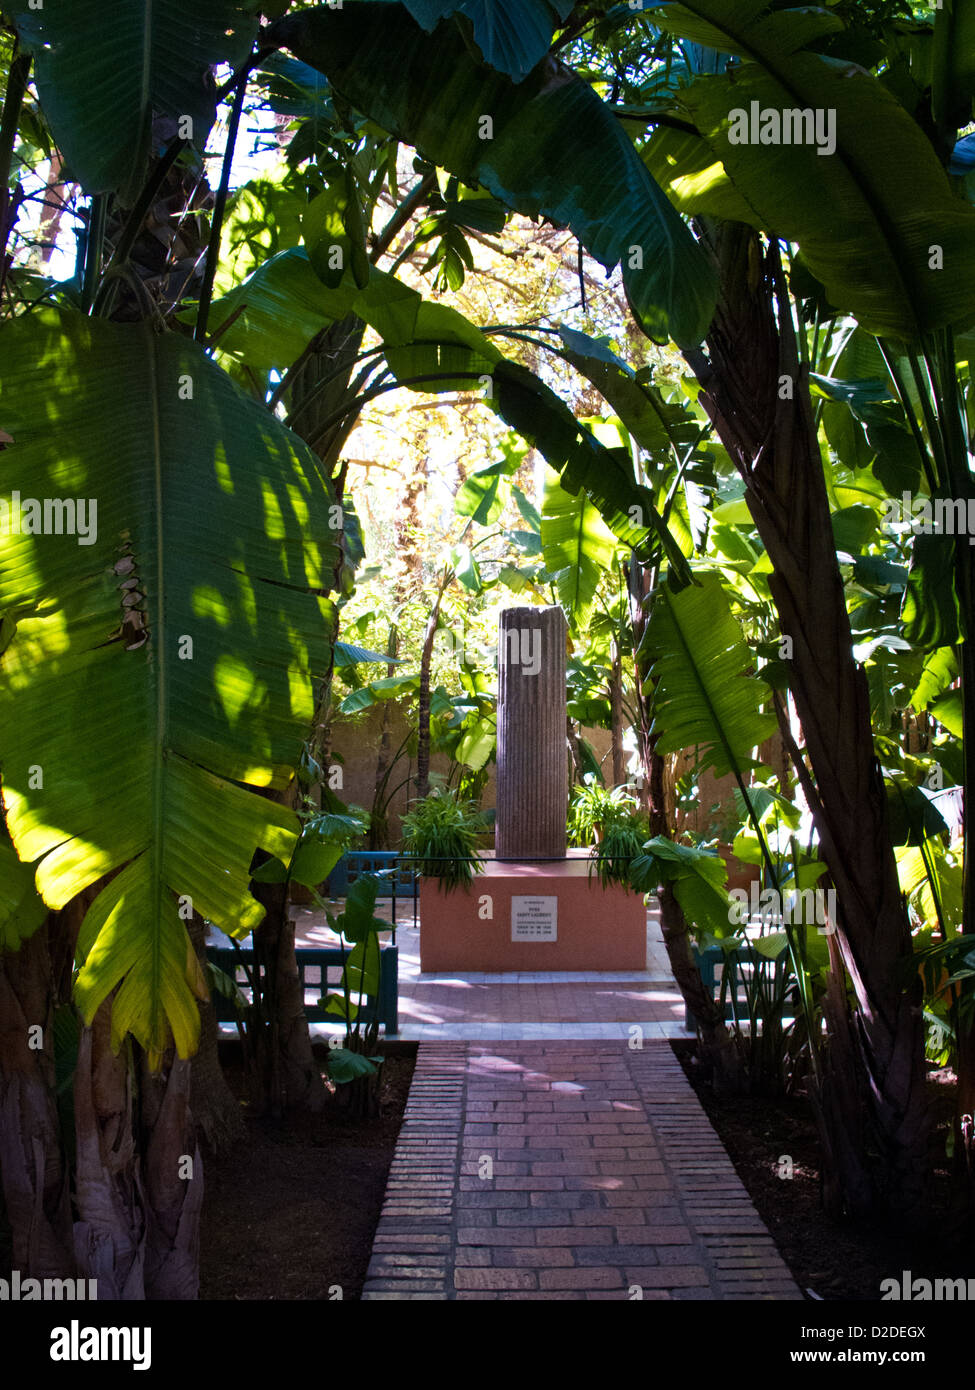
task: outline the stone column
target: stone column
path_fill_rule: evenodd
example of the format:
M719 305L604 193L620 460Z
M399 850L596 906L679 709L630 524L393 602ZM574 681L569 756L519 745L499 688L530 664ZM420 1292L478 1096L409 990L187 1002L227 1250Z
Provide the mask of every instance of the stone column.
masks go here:
M566 621L560 606L542 607L514 607L501 611L499 627L496 858L508 860L565 857L568 786L566 739L566 685L565 681Z

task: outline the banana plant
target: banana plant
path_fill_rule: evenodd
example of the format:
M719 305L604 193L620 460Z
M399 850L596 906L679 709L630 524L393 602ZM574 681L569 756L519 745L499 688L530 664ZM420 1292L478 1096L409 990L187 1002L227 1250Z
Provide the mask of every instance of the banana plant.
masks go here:
M323 1000L326 1010L346 1024L344 1046L329 1046L328 1073L333 1083L349 1089L351 1107L360 1115L375 1109L376 1089L383 1058L377 1051L379 1029L378 1008L374 1006L371 1016L366 1018L366 999L379 1000L383 965L379 936L390 929L390 923L374 915L379 880L373 875L361 875L350 885L344 911L333 915L322 898L315 894L319 907L324 910L330 927L339 939L342 952L342 974L339 993L327 993L323 988ZM352 947L346 955L347 942Z
M125 206L131 209L145 187L153 152L153 119L163 115L179 126L181 138L201 156L216 115L217 92L213 83L200 82L198 74L225 63L236 69L246 62L259 29L254 6L243 0L216 0L203 12L189 0L173 0L163 9L147 12L134 5L121 8L106 28L96 0L80 0L69 7L46 7L27 0L7 0L3 8L14 20L22 49L33 55L36 88L57 145L88 195L118 194Z
M721 49L748 54L735 86L761 105L801 97L802 105L838 112L835 150L783 145L770 163L755 146L732 139L728 103L721 116L717 102L729 93L729 77L699 77L675 102L722 167L717 171L752 208L748 221L768 234L768 241L728 220L728 208L704 207L708 193L678 170L686 210L709 214L707 236L723 269L719 329L688 360L702 387L700 398L744 481L748 504L770 559L770 582L784 633L796 640L789 678L805 738L814 813L840 903L837 954L854 986L857 1012L870 1044L857 1049L847 1023L833 1016L831 1103L837 1107L828 1124L835 1164L829 1200L863 1209L893 1201L916 1211L921 1201L926 1119L917 1097L922 1065L918 1011L901 967L911 950L872 739L864 676L850 653L851 641L809 391L805 328L797 332L775 237L791 237L820 287L810 298L855 313L868 331L918 342L933 333L948 333L973 313L968 296L956 297L935 272L935 245L950 245L962 265L972 255L971 210L954 199L945 171L924 132L874 75L859 69L843 92L845 69L814 51L826 33L800 17L792 27L757 5L706 0L659 11L661 24L681 34L721 34ZM878 1099L864 1116L844 1078L860 1069ZM896 1197L871 1158L870 1127L898 1175ZM759 311L751 289L759 261L765 308ZM736 363L752 361L750 380L736 379ZM830 36L831 52L842 58L845 36ZM840 1015L848 1006L839 986L832 1000ZM745 419L753 401L765 401L759 417ZM910 181L912 204L908 217L902 191ZM779 389L786 378L792 383L790 404ZM769 344L759 367L758 342Z
M328 519L332 500L313 455L184 339L68 313L30 316L7 325L1 375L10 445L6 452L26 498L69 494L76 526L87 507L88 534L46 536L21 530L3 537L0 601L12 634L3 653L3 806L11 838L49 908L61 908L81 891L104 882L82 925L77 999L87 1022L114 990L113 1035L117 1046L129 1031L156 1061L174 1037L180 1056L190 1056L197 1041L200 979L187 951L185 922L193 909L233 936L253 928L262 913L248 892L251 856L258 846L289 858L299 830L295 816L255 791L287 785L313 711L315 685L328 667L328 588L337 550ZM63 388L53 402L36 365L44 361ZM93 403L104 403L102 430L90 427ZM77 441L66 457L62 440Z

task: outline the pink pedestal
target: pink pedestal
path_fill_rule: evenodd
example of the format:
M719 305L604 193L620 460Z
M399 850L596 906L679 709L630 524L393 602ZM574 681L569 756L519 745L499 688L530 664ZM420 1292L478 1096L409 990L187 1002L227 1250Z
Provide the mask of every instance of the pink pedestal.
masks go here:
M646 908L642 896L617 886L603 888L596 877L588 879L589 863L584 857L557 863L528 864L488 861L467 892L457 888L445 894L433 878L420 882L420 958L422 971L520 972L524 971L632 971L646 968ZM512 898L556 898L556 940L512 940ZM545 930L551 904L540 904L540 930ZM531 904L521 903L518 915L523 923L532 912Z

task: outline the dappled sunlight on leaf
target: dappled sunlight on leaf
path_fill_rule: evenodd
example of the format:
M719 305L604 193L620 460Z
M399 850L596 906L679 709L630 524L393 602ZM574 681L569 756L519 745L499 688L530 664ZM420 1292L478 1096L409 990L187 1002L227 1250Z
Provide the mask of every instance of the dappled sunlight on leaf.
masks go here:
M336 609L325 598L339 556L329 522L334 500L315 457L184 338L76 315L40 313L10 324L0 378L10 436L4 455L25 496L50 497L52 476L77 478L98 502L97 527L88 546L73 536L0 536L0 605L18 624L0 660L0 752L6 820L18 855L37 864L36 883L49 907L59 907L116 869L85 918L89 952L78 996L92 1010L118 986L114 1007L116 1041L129 1029L154 1057L164 1048L170 1027L184 1056L196 1045L195 979L179 900L230 933L258 924L264 912L249 892L251 858L258 847L289 861L299 825L292 811L245 788L284 788L293 774L314 709L315 683L327 670Z

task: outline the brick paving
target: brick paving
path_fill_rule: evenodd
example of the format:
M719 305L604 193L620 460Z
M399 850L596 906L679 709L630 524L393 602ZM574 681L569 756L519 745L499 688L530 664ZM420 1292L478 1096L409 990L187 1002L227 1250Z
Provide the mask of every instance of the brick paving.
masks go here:
M363 1299L478 1300L644 1300L801 1299L801 1295L669 1046L659 1040L633 1051L622 1041L420 1042L414 1078L390 1173L363 1294Z
M631 1028L639 1028L648 1039L694 1037L684 1026L684 1004L670 971L654 900L648 910L647 966L640 972L542 972L498 974L475 972L421 973L418 936L410 906L398 903L397 942L399 950L399 1037L411 1040L536 1040L629 1039ZM335 940L321 912L295 907L296 943L301 946L332 945ZM313 1032L339 1031L340 1025L313 1025ZM389 917L389 902L379 904L378 915Z

